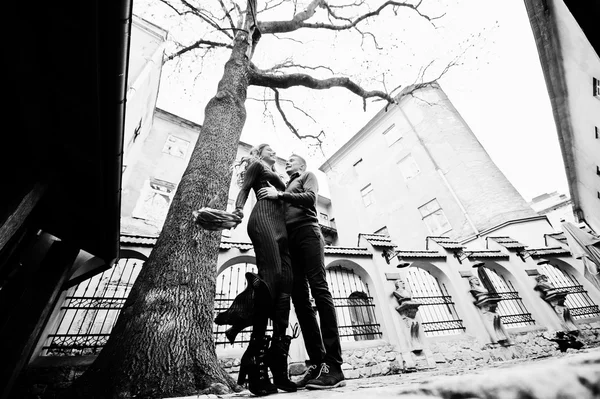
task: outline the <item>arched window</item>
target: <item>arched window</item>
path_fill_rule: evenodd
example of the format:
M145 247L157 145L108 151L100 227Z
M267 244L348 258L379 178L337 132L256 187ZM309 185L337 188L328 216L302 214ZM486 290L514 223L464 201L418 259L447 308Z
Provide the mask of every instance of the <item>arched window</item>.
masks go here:
M92 277L67 290L66 295L58 314L42 347L42 356L70 356L95 355L99 353L108 340L109 336L121 310L141 269L144 262L137 259L130 258L121 260L110 269L102 273Z
M245 274L248 272L257 273L257 266L251 263L238 263L230 266L223 270L217 277L216 283L215 314L222 312L229 308L236 296L246 288L246 283ZM245 329L237 335L235 342L231 345L224 332L231 326L227 325L220 326L213 323L213 330L216 347L228 348L235 347L243 347L250 339L250 335L252 331L251 326ZM272 330L271 322L269 322L268 331Z
M600 317L600 308L592 301L587 292L574 276L565 272L556 266L549 264L545 264L540 267L540 272L546 275L554 287L567 289L570 293L566 296L565 304L569 309L572 316L576 319L595 317Z
M370 340L381 338L380 326L377 322L375 315L375 306L373 299L370 295L368 285L351 269L339 266L334 266L327 269L326 277L330 290L332 294L337 316L339 333L341 341Z
M423 330L427 336L432 336L458 334L464 332L465 328L455 309L454 303L445 286L439 283L437 279L429 272L419 267L409 267L407 281L411 290L412 298L421 303L418 311L422 321Z
M492 295L495 294L499 296L501 300L498 304L497 311L501 318L502 323L507 327L522 327L535 324L535 321L524 305L521 298L510 281L506 279L494 270L486 267L479 267L478 272L479 278L484 286Z

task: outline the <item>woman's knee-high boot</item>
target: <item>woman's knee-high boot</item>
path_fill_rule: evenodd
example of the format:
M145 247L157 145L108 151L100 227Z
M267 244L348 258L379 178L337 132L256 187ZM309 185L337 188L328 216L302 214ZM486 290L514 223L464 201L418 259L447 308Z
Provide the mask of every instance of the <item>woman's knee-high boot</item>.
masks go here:
M253 395L263 396L278 392L277 389L271 382L268 375L268 367L266 363L266 353L269 346L270 339L266 334L271 301L271 297L267 287L264 283L255 285L254 296L254 304L255 308L254 312L253 329L248 347L241 359L240 369L238 379L238 385L241 385L248 381L248 388Z
M298 325L296 325L293 330L293 336L285 335L274 336L272 340L271 345L267 352L267 364L272 373L274 386L286 392L297 392L297 385L289 379L288 366L288 356L291 340L297 337Z
M247 381L250 392L257 396L265 396L270 394L277 393L277 388L271 382L268 375L268 368L266 362L266 352L269 345L270 338L266 335L261 337L251 337L250 343L241 360L240 369L238 379L238 385L242 385Z

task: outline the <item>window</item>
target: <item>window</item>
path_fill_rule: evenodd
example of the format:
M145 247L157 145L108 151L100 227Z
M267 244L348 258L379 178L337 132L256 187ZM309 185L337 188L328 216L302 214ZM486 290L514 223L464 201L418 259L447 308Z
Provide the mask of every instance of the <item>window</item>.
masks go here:
M362 158L361 158L353 164L353 167L356 173L360 175L362 173L364 165Z
M186 140L170 135L169 135L166 141L162 151L165 153L181 158L185 158L190 142Z
M319 212L319 223L326 226L329 226L329 218L327 214L321 212L320 214Z
M446 217L437 200L433 198L433 200L418 208L427 227L432 235L438 236L444 234L452 229Z
M149 178L144 184L137 202L132 214L134 218L142 219L154 222L161 227L166 217L172 199L175 192L175 184L155 178Z
M383 135L389 147L390 146L391 146L402 138L400 131L396 128L394 124L393 124L383 132Z
M593 95L598 98L600 98L600 81L596 78L594 76L593 81Z
M361 194L364 206L367 207L374 203L373 190L371 184L369 184L361 190Z
M403 176L405 181L407 181L415 177L420 171L419 167L414 159L411 154L404 158L397 163Z

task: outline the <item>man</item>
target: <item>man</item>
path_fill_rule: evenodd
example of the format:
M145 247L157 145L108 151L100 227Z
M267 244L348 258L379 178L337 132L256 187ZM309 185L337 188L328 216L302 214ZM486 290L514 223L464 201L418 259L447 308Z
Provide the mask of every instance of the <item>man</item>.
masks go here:
M292 155L286 163L286 172L290 178L284 193L272 187L262 188L257 195L258 199L283 200L285 208L286 223L294 280L292 294L292 299L304 339L306 349L311 363L306 374L297 384L299 388L306 387L310 389L325 389L345 386L345 378L341 369L342 357L336 313L332 297L327 284L324 261L324 240L319 226L316 206L318 189L318 182L314 173L306 171L306 161L298 155ZM320 321L320 328L316 317L316 313L310 302L309 289L315 301Z

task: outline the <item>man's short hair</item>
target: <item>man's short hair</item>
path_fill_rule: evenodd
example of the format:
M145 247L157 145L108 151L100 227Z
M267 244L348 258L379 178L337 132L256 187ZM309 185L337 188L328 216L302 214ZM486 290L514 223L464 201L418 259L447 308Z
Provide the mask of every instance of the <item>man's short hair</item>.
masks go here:
M307 163L305 159L301 156L296 154L291 154L290 157L295 157L300 160L301 164L302 164L306 167L305 168L307 167Z

